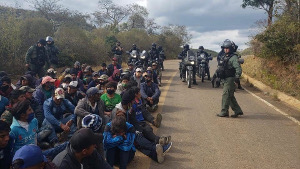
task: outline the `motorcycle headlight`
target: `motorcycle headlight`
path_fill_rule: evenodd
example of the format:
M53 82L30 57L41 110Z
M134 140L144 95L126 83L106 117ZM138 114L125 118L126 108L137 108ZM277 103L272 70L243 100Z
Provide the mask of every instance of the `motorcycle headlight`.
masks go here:
M195 64L195 62L193 61L189 62L192 64Z

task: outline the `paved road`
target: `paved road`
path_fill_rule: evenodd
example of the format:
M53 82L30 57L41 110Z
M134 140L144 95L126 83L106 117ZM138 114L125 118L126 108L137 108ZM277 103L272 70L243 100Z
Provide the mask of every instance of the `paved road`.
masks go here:
M162 89L162 96L160 110L163 116L162 126L156 131L158 135L172 135L173 147L167 155L163 164L159 164L140 154L136 157L129 168L172 169L178 169L185 168L189 169L210 168L231 169L240 168L281 169L300 168L300 126L257 99L245 91L237 91L235 95L245 115L237 119L231 118L222 118L215 116L220 111L222 88L212 88L209 80L202 83L198 80L198 85L188 89L186 84L180 81L178 71L178 61L165 61L166 71L163 72L164 81ZM211 65L211 75L214 72L216 65L215 59ZM281 105L281 109L285 110L285 107Z

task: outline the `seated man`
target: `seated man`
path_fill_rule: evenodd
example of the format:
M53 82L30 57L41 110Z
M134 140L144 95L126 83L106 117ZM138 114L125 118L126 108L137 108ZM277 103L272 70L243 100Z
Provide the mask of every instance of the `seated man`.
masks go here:
M118 69L118 70L122 69L122 66L121 65L117 63L117 59L115 56L112 60L112 64L109 64L107 68L108 72L107 70L107 75L110 76L112 76L114 71Z
M149 111L153 112L157 110L158 106L158 105L160 94L161 93L158 87L158 85L152 82L152 74L148 72L146 76L145 74L146 82L142 83L141 86L141 92L142 98L146 100L147 101L147 105L146 106L148 107Z
M102 67L98 72L99 76L100 76L104 74L108 75L107 74L107 70L108 72L106 63L102 63L101 67L102 65Z
M88 88L95 87L99 84L99 80L100 76L97 72L93 72L92 75L92 79L89 84L88 87Z
M0 81L1 86L0 87L0 95L1 95L5 97L9 97L9 95L13 90L13 89L11 85L11 79L9 77L5 76L1 78Z
M34 80L34 76L33 78L31 74L25 74L25 76L24 74L16 84L16 88L18 89L23 86L28 86L32 88L36 88L36 80Z
M120 95L115 93L115 92L117 88L117 83L113 82L110 82L106 84L106 93L101 96L101 100L104 102L105 106L105 111L104 113L106 117L110 119L112 110L113 110L116 105L117 104L121 102L121 97ZM105 125L107 122L109 121L105 121Z
M49 126L50 124L52 131L48 139L50 143L54 145L56 143L59 141L57 136L56 133L59 132L59 133L64 131L64 135L65 134L69 133L69 138L76 130L75 121L76 123L76 117L74 113L75 107L71 102L66 99L65 100L64 90L61 88L57 88L53 96L45 101L43 106L45 119L44 120L42 126Z
M67 90L65 94L65 98L71 102L74 106L78 106L77 105L80 99L84 98L83 94L82 93L78 91L78 87L79 87L78 81L71 81L68 86Z
M121 95L125 90L127 85L130 80L130 75L128 74L126 75L124 75L119 83L118 82L116 93L117 94Z
M59 169L88 169L92 168L99 169L113 169L109 165L104 159L96 150L95 148L97 143L97 138L91 129L85 128L83 128L75 132L70 141L70 143L66 150L67 152L62 161L59 167Z
M12 151L13 151L14 142L14 138L13 137L9 135L10 130L11 130L9 125L5 122L1 120L0 121L0 165L1 169L10 169L11 164L13 155Z
M99 115L105 122L104 113L105 106L104 103L100 98L102 91L95 87L91 87L93 88L88 89L86 93L86 97L82 99L78 102L78 104L75 109L75 113L77 116L77 128L81 128L82 123L82 119L86 116L90 114L95 114ZM107 121L109 120L108 118Z
M18 89L23 92L25 94L25 98L30 101L31 104L30 105L34 112L35 116L36 117L38 121L39 126L40 128L44 119L43 106L39 104L35 98L33 97L33 93L35 90L27 86L22 86L22 87Z
M105 128L103 135L104 136L103 141L104 148L106 151L106 157L107 161L112 168L115 164L119 164L119 165L121 169L125 169L126 168L128 163L131 162L134 157L136 149L135 148L134 143L135 135L135 131L134 126L126 122L126 118L123 116L115 116L112 122L108 123Z
M49 76L45 76L47 77L43 77L43 79L41 83L36 89L36 90L33 94L35 99L37 100L40 105L43 105L44 101L49 98L51 98L53 91L54 93L55 88L54 83L56 80Z
M9 100L5 97L0 95L0 117L5 110L5 107L9 105Z
M157 137L153 132L152 128L148 125L147 124L147 128L145 128L141 133L140 131L136 129L135 145L136 145L138 150L139 150L144 154L148 156L159 163L163 163L165 154L169 151L172 145L170 136L166 137ZM126 117L128 122L130 123L130 120L136 116L133 112L129 112L131 106L133 102L135 97L134 95L134 91L130 88L129 90L125 92L122 98L122 102L117 105L112 114L113 118L115 118L115 116L122 116Z
M57 168L54 163L51 163L53 162L47 160L47 159L43 154L42 150L38 146L30 144L31 145L26 145L21 148L17 151L16 152L13 158L13 163L12 168L15 169L21 169L25 168L36 169L57 169Z
M142 77L142 72L141 68L137 68L134 74L131 78L130 81L135 84L137 85L134 85L140 88L141 82L142 84L145 80L143 76Z
M136 129L139 128L139 125L144 125L141 123L145 123L145 121L147 121L151 123L154 126L158 128L159 128L162 120L162 115L159 113L158 112L155 120L154 118L149 111L148 111L143 103L140 90L138 87L132 87L133 92L134 90L135 97L134 101L132 105L132 112L136 115L135 118L132 116L133 117L130 121L131 125L132 123Z

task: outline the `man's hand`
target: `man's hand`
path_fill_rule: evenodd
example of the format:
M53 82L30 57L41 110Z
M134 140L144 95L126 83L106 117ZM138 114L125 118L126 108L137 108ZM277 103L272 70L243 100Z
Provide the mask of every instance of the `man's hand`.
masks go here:
M66 125L62 123L61 124L60 126L62 130L63 129L65 131L70 131L70 127L69 127Z
M111 111L109 112L104 112L104 115L106 115L110 117L111 115Z
M69 127L71 127L73 123L73 120L70 120L65 124Z
M238 79L240 78L235 78L235 83L237 83L238 84L240 80Z

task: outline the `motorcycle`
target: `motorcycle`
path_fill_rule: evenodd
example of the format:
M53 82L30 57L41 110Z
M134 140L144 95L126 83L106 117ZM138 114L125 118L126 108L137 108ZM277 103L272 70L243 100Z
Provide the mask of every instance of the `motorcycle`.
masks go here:
M201 81L204 82L204 79L206 75L207 74L210 72L206 72L208 65L208 60L212 60L212 58L210 54L208 58L207 58L204 53L202 53L198 56L197 60L198 60L197 74L200 79L201 77Z
M194 67L196 64L196 59L195 55L193 51L189 50L188 52L187 50L187 56L184 58L183 63L181 61L180 71L181 71L183 66L187 67L186 68L185 74L181 74L181 77L185 76L185 78L187 82L188 88L191 88L191 86L193 78L193 71Z
M134 64L138 61L139 57L138 59L138 54L137 50L132 50L131 52L127 51L126 53L130 55L128 61L128 63L130 63Z
M163 72L164 70L164 65L163 64L165 56L163 49L159 54L160 62L161 60L160 65Z
M148 61L149 55L148 57L148 52L145 50L143 50L141 54L140 52L139 62L138 60L139 63L138 64L143 70L147 70L148 65L149 65Z

